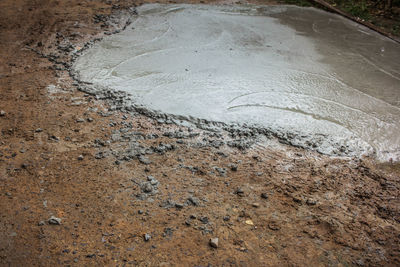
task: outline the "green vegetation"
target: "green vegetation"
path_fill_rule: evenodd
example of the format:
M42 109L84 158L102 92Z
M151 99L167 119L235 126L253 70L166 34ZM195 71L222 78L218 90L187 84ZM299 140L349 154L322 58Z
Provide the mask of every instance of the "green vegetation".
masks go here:
M329 4L357 18L370 22L375 25L396 36L400 36L400 0L324 0ZM310 6L315 6L321 8L321 6L311 0L279 0L283 2L281 3L296 5L305 7Z
M341 9L355 17L357 17L365 20L369 20L371 17L369 10L368 2L364 0L360 1L359 1L338 0L337 2L336 0L336 5L340 7Z

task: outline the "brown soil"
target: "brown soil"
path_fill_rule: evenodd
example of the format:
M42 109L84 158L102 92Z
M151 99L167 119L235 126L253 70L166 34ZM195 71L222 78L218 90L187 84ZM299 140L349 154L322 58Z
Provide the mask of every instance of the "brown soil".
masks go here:
M0 5L0 110L6 111L0 118L0 266L106 265L117 266L132 265L155 266L237 266L350 266L354 265L377 266L400 266L400 239L399 166L394 164L378 165L370 161L335 159L287 146L256 146L243 152L225 145L218 148L200 145L211 136L206 131L194 130L199 136L182 139L162 136L166 132L182 130L182 134L189 135L187 128L159 123L142 115L130 116L114 110L107 117L108 108L106 103L78 91L63 64L71 61L66 43L76 49L114 27L101 20L95 23L94 15L117 15L138 2L132 1L99 1L1 0ZM135 135L144 137L135 141L144 147L157 147L160 143L173 144L172 150L145 155L152 163L144 164L137 160L117 161L114 155L130 146L131 139L114 138L115 130L124 128L130 122ZM145 182L150 174L160 183L149 189ZM60 226L48 224L51 215L62 219ZM209 239L219 238L218 249L209 246ZM151 235L150 240L144 241L144 234ZM267 193L267 199L260 196Z

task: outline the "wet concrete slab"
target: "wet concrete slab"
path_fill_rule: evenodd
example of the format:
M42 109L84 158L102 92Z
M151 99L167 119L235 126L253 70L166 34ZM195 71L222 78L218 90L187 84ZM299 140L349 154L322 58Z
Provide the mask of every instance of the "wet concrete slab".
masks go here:
M156 5L141 5L133 22L126 30L106 38L89 49L77 60L74 67L81 80L131 93L135 101L153 110L175 115L243 125L265 128L281 136L290 136L292 143L311 147L323 153L338 154L343 150L351 154L375 153L379 160L400 159L400 45L364 27L339 16L315 9L286 6L218 6L196 5Z

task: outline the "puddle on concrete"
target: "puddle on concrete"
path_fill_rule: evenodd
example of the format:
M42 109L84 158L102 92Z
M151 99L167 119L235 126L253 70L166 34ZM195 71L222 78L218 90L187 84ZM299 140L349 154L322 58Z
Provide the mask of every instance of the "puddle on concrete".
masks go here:
M357 154L374 151L380 160L399 159L400 151L400 45L344 18L315 9L284 6L217 6L195 5L144 5L138 9L138 15L125 31L111 36L96 44L77 60L75 66L82 80L131 93L136 102L166 113L229 123L238 123L267 128L282 135L287 133L293 137L291 141L302 145L317 137L322 140L316 149L325 153L336 153L342 149L353 151Z

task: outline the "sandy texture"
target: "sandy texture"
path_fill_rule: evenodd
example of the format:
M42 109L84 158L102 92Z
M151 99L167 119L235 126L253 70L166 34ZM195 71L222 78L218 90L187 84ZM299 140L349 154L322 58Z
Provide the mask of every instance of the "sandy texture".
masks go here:
M128 15L134 12L132 1L42 1L2 0L0 4L0 111L0 182L0 266L96 265L189 266L199 265L228 266L320 266L376 265L395 266L400 264L399 227L399 167L394 164L378 166L369 161L334 159L281 144L272 139L267 147L254 144L249 132L214 132L174 125L167 119L147 117L135 111L128 114L119 110L118 105L111 106L107 98L119 96L110 92L94 96L78 91L80 86L69 77L69 70L73 52L82 48L87 42L126 26ZM218 248L213 248L209 242L210 238L218 238Z

